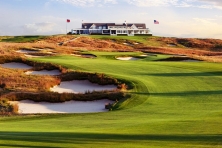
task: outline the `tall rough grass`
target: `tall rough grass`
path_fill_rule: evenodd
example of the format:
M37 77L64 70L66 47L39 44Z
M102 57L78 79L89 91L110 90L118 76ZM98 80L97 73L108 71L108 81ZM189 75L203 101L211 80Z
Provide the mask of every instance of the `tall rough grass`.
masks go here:
M18 113L18 105L16 104L10 104L7 99L0 99L0 115L3 115L16 114Z
M20 92L10 93L6 95L4 95L4 97L11 101L12 101L31 100L37 102L49 102L53 103L62 102L73 100L78 101L92 101L96 100L107 99L115 101L119 101L119 100L124 98L128 96L124 94L124 93L118 90L113 90L115 91L95 91L89 92L76 94L72 93L65 93L47 92L36 93Z

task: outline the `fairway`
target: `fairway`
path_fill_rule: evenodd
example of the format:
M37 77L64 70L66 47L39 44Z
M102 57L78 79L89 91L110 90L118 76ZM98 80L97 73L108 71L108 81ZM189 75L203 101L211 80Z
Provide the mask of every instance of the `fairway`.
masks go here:
M130 52L126 53L120 52L95 52L89 53L98 56L94 59L84 58L66 55L39 58L33 59L37 61L55 63L66 67L73 70L102 73L120 79L132 82L135 87L128 92L132 97L118 103L113 111L103 113L73 114L38 115L26 116L0 117L0 147L30 147L43 148L47 147L51 148L62 147L128 147L173 147L177 148L182 147L222 147L222 63L196 62L174 62L154 61L163 58L167 58L167 55L158 55L157 57L147 56L135 61L125 61L117 60L116 57L126 55L135 56L139 56L139 52Z

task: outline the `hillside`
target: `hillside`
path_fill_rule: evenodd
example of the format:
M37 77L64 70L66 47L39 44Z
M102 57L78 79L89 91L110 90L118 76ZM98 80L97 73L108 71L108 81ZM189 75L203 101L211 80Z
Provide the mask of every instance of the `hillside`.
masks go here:
M143 147L160 148L164 147L175 148L214 148L222 147L222 87L221 83L222 79L221 48L221 40L207 39L190 39L155 37L89 36L77 36L55 35L57 36L7 37L2 37L0 44L0 64L6 63L12 61L25 63L34 67L30 70L45 70L59 69L61 72L60 76L47 76L25 75L26 70L18 70L5 68L0 65L0 96L10 100L24 98L29 100L46 101L50 100L52 102L69 100L71 94L63 93L59 99L57 93L53 93L48 91L50 87L60 84L61 81L70 80L74 77L80 79L85 78L93 80L101 80L102 84L112 81L116 82L118 80L124 82L125 89L121 90L121 94L129 97L118 99L114 93L112 99L116 101L109 112L83 113L39 114L39 112L34 114L23 114L13 115L3 114L0 117L0 147L37 147L41 148L86 147L99 148L97 147L116 148L139 148ZM109 92L104 96L99 92L90 93L86 92L90 99L94 99L99 95L102 99L106 99L110 96ZM1 99L0 103L2 107L0 112L5 113L10 109L8 103ZM79 100L83 101L84 94L80 93ZM132 58L135 60L120 60L120 58Z
M86 36L64 35L57 35L55 36L34 36L26 37L28 36L20 37L22 36L16 37L2 37L1 41L0 46L4 46L8 48L20 49L23 48L40 48L42 49L47 48L52 49L56 49L57 53L61 53L70 54L74 51L84 50L93 51L134 51L149 52L156 53L173 54L186 55L190 57L202 60L214 62L222 62L222 40L218 39L209 39L187 38L183 38L161 37L144 37L136 36L132 37L124 36L97 36L99 35L91 36Z

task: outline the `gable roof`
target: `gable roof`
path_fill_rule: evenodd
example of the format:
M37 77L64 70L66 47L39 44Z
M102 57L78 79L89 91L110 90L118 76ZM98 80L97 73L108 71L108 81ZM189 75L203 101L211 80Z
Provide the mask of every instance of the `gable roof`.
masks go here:
M146 29L146 24L144 23L125 23L127 24L123 23L118 24L116 23L82 23L82 28L84 29L90 29L90 28L93 24L98 27L101 26L108 28L108 26L125 26L130 27L134 25L139 29ZM85 27L86 25L86 28Z
M91 26L94 25L98 27L99 26L106 26L104 27L108 28L108 26L115 25L115 23L82 23L82 28L84 28L84 30L86 25L87 28L86 29L90 29Z

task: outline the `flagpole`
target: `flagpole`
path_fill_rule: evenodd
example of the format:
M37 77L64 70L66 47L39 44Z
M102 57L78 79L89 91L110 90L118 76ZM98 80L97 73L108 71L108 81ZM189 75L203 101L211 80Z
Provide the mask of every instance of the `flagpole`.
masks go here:
M66 22L66 35L67 33L67 23L70 23L70 19L67 19Z
M68 22L66 20L66 35L67 33L67 24Z

